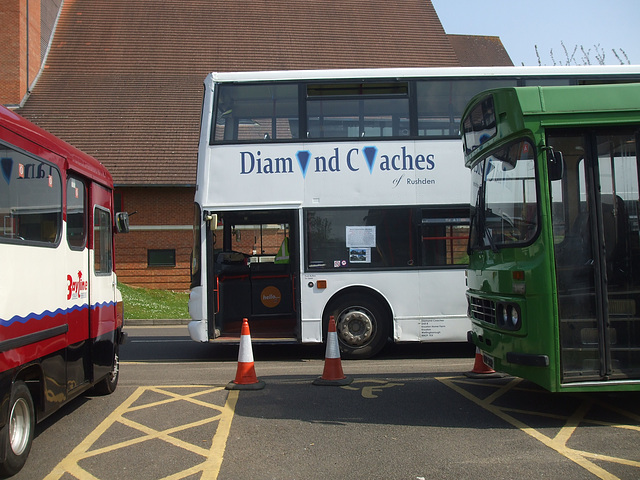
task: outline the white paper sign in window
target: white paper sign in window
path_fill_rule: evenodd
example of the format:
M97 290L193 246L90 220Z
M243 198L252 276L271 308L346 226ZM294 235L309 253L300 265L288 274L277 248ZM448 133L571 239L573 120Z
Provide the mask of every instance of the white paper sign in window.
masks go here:
M376 226L346 226L346 246L350 248L355 247L367 247L371 248L376 246Z

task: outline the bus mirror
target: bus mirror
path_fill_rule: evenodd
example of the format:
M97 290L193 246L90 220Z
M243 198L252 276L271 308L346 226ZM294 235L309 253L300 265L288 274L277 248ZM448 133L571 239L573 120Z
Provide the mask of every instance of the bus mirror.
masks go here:
M209 222L209 227L211 231L215 231L218 223L217 214L210 214L206 213L204 217L205 221Z
M561 180L563 176L564 162L562 152L558 151L554 151L551 147L547 151L547 160L549 180L554 181Z
M119 233L129 233L129 214L126 212L117 212L116 215L116 231Z

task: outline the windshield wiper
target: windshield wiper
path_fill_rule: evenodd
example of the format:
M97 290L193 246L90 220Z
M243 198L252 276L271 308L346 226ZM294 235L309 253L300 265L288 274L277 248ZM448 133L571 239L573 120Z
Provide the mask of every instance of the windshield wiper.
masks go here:
M486 246L487 242L495 254L499 251L492 237L490 229L487 227L486 222L487 213L485 209L484 188L482 184L478 189L474 214L471 219L471 228L475 223L476 233L475 247L480 248Z
M484 231L484 238L486 238L490 246L493 253L497 253L500 251L499 250L492 238L491 230L485 225L483 225Z

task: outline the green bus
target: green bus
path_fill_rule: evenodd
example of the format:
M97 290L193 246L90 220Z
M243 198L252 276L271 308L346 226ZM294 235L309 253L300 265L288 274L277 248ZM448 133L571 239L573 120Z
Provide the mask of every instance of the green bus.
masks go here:
M471 223L468 250L467 289L468 311L472 326L467 338L479 349L486 364L496 370L529 380L551 391L640 391L640 240L639 213L640 83L586 86L501 88L477 94L467 106L460 122L466 166L471 170Z

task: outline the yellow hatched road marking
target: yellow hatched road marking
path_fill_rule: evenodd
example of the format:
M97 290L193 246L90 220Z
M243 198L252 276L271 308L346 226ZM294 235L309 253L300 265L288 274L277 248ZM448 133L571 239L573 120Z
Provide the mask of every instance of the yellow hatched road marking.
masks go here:
M80 466L79 461L152 440L157 439L206 458L203 462L165 477L161 480L178 480L202 472L201 480L215 480L219 474L238 398L239 391L226 391L224 387L208 387L200 385L178 386L138 387L130 397L120 405L104 420L65 458L46 476L44 480L58 480L67 474L79 480L101 480ZM194 405L212 410L211 416L186 424L163 430L158 430L125 417L130 413L179 401L186 401ZM218 421L218 424L210 448L204 448L172 436L172 434ZM106 431L116 423L135 429L143 435L138 437L91 450L91 448ZM203 400L199 397L215 392L227 392L225 405L220 405ZM149 392L169 397L161 400L133 406L143 395ZM175 391L182 389L196 389L196 391L183 395Z
M464 377L441 377L436 379L473 402L519 429L587 470L599 478L606 480L619 480L619 478L588 459L605 461L632 467L640 468L640 462L623 458L610 456L574 449L567 446L569 440L581 423L586 423L634 430L640 432L640 428L632 425L623 425L586 419L585 416L593 405L593 400L585 399L573 414L568 417L564 416L497 406L492 403L512 390L516 390L522 379L514 378L504 385L498 384L492 385L485 383L481 380L469 380ZM506 412L515 412L564 420L565 424L553 438L549 437L510 415ZM462 385L480 385L496 388L496 391L484 399L477 397L462 387ZM600 402L600 405L628 418L634 421L638 421L638 415Z

